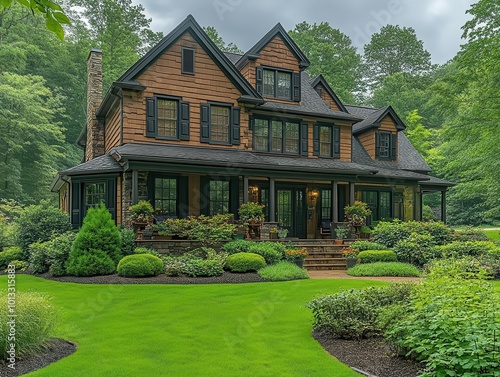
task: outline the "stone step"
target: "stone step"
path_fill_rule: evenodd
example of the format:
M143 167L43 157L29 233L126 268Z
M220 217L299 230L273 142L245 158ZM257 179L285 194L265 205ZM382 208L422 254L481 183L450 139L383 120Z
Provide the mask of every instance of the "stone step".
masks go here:
M347 270L346 264L336 264L331 263L327 264L304 264L304 268L306 268L306 270Z
M304 261L304 265L324 264L345 264L345 258L335 258L307 259L307 257Z
M342 258L343 256L344 255L340 252L309 252L307 258L312 259L334 258Z

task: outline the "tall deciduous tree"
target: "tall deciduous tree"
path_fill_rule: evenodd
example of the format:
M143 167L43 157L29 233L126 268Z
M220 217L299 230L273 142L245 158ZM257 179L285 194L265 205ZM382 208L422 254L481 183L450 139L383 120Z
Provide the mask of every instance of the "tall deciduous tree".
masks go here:
M231 41L228 45L218 33L214 26L209 26L207 27L203 27L203 29L216 45L221 51L239 54L243 54L243 51L239 49L237 45L232 42Z
M312 76L322 74L340 98L347 103L356 103L363 90L363 67L361 57L356 51L350 38L339 30L333 28L326 22L310 25L306 21L296 25L294 29L288 32L309 59L311 64L307 72Z
M364 46L364 57L367 68L369 82L374 86L379 86L384 78L399 73L405 73L415 76L420 76L430 72L433 67L431 63L431 55L424 47L422 41L418 39L413 28L401 27L392 25L388 25L381 28L380 32L373 34L369 43Z

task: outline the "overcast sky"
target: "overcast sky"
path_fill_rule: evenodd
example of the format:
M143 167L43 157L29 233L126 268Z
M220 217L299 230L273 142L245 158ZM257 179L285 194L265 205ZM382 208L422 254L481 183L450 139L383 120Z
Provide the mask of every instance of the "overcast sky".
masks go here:
M464 13L476 0L318 0L164 0L133 0L134 4L141 3L145 8L147 16L152 18L152 29L167 34L189 14L192 14L201 26L214 26L226 43L233 42L245 52L279 21L287 31L293 29L296 24L305 21L311 24L325 21L350 37L361 53L363 45L369 42L371 35L385 25L390 24L414 28L419 39L423 40L425 48L431 53L433 62L441 64L454 57L463 42L461 38L461 28L470 17Z

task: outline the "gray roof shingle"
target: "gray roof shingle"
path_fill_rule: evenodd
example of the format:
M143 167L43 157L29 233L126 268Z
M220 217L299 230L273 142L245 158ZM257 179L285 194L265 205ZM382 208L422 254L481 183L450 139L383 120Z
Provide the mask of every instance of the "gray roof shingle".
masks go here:
M94 174L101 173L105 173L120 172L124 170L119 163L115 159L109 155L103 155L73 167L64 171L59 172L59 175L69 175L67 176L80 175L90 173Z

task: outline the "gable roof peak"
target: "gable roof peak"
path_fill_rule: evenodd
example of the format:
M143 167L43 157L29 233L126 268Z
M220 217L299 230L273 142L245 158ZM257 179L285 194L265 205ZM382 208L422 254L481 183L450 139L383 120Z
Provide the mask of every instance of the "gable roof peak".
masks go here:
M341 101L330 86L322 74L318 74L314 79L310 80L312 87L316 89L317 84L321 84L343 112L349 113L349 112Z

